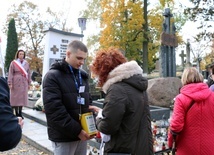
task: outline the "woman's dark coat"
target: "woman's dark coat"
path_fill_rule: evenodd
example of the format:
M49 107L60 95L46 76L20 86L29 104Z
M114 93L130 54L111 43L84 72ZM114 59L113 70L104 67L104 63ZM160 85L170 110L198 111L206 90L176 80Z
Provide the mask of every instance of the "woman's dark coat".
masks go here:
M96 120L98 130L107 135L111 135L110 141L105 144L104 152L125 153L130 153L134 155L153 155L153 147L151 127L150 114L147 95L146 91L148 84L148 80L142 76L142 70L135 61L131 61L121 65L117 67L113 70L109 74L107 82L103 85L103 90L106 94L103 110L102 114L104 118Z

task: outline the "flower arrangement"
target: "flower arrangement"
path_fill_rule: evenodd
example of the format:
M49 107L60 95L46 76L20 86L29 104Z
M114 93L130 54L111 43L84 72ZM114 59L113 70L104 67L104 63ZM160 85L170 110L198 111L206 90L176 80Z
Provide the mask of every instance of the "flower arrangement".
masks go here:
M32 98L37 98L41 97L41 86L38 82L34 81L32 83L31 81L30 90L28 92L28 96Z

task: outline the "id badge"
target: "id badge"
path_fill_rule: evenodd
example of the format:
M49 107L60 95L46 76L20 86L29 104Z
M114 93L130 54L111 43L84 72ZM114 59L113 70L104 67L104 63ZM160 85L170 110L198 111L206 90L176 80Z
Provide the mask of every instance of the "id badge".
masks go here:
M77 103L83 105L85 105L85 99L79 96L77 98Z
M79 93L83 93L85 90L85 86L80 86L79 89Z

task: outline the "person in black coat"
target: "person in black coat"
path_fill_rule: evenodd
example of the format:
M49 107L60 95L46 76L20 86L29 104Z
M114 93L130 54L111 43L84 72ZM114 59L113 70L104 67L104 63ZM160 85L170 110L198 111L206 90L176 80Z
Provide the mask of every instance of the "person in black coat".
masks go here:
M82 128L81 123L79 117L83 114L89 112L90 99L88 79L88 75L81 67L87 57L87 48L81 41L74 40L68 44L68 47L66 53L66 58L59 62L53 63L50 69L46 74L43 79L43 100L46 118L47 118L48 134L49 140L51 140L53 145L54 154L59 155L63 155L67 154L72 155L86 155L87 151L87 141L91 138L89 134Z
M5 79L2 77L0 77L0 151L6 151L11 149L17 146L17 145L20 141L22 136L22 131L23 121L21 117L16 117L13 113L12 109L10 105L9 98L9 87L8 87L6 79Z
M128 61L119 49L114 48L110 48L97 51L96 55L92 64L90 67L93 76L97 78L100 86L105 94L105 98L103 102L103 109L100 109L94 106L90 106L89 108L94 111L98 113L96 120L96 124L97 128L100 132L102 140L101 144L105 143L103 151L104 155L109 154L120 153L134 155L153 155L153 140L151 126L151 122L149 106L147 93L148 81L143 75L143 71L136 61Z

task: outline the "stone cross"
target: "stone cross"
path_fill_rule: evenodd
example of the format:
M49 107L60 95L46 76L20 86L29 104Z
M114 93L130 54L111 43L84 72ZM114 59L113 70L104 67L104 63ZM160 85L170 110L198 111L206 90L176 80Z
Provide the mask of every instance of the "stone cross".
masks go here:
M176 77L176 64L175 49L178 45L177 38L175 34L176 28L174 24L175 23L170 22L171 17L173 17L174 16L170 13L170 9L168 8L166 8L163 14L164 18L165 17L163 25L163 31L161 35L161 39L160 58L160 68L159 72L161 77Z
M57 51L58 53L59 49L55 46L57 45L53 45L53 47L49 50L53 51L53 54L56 54Z
M184 68L184 57L186 57L186 54L184 54L184 49L183 51L182 49L181 54L178 55L181 57L181 63L183 70Z

